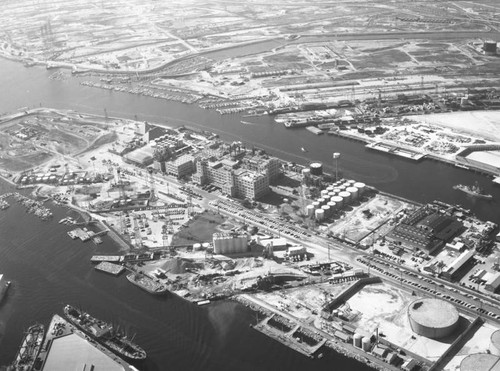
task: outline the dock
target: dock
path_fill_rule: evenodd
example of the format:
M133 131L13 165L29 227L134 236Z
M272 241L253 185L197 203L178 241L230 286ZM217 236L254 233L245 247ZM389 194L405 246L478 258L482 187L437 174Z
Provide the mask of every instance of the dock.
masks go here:
M121 265L103 261L94 267L97 270L117 276L122 273L125 269L126 268Z
M316 135L321 135L325 133L322 130L317 128L318 127L312 126L307 126L306 129Z
M93 255L90 260L94 263L103 262L120 262L123 260L123 256L117 255Z
M380 142L374 142L376 143L371 143L365 146L368 148L383 152L392 154L409 159L416 161L420 160L427 155L405 148Z
M89 241L90 240L92 236L87 232L80 228L77 228L73 230L68 232L68 234L72 239L76 239L78 238L83 242Z

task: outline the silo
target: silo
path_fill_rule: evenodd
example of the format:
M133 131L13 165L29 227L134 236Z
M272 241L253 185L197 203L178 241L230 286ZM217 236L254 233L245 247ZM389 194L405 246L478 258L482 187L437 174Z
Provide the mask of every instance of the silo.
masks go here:
M318 201L314 201L312 204L314 207L314 209L319 209L321 206L319 202Z
M357 333L355 333L353 337L353 345L358 348L361 348L362 346L362 340L363 336L361 334Z
M316 209L315 212L315 219L318 221L322 221L324 218L324 210L322 209Z
M328 195L328 190L324 189L326 190L321 190L320 195L321 193L321 197L324 197Z
M203 246L199 243L197 243L193 245L193 251L197 251L201 250L201 246Z
M329 206L328 205L324 205L323 204L322 209L324 212L324 217L327 218L331 215L331 211Z
M345 205L349 203L351 198L351 193L346 191L344 191L339 193L339 197L342 197L343 201L344 206Z
M202 248L203 250L207 250L210 246L210 243L206 242L204 243L202 243Z
M317 200L319 202L320 206L322 206L326 204L326 199L322 197Z
M354 187L351 186L346 189L347 192L351 193L351 200L356 200L358 197L358 188Z
M337 208L337 204L334 202L331 201L326 204L330 207L330 211L332 215L333 214Z
M330 199L331 202L335 202L337 206L337 209L342 207L343 205L344 200L343 199L341 196L335 196Z
M318 176L323 174L323 166L321 163L315 162L317 163L311 163L310 166L310 173L313 175Z
M341 185L337 187L340 191L339 192L339 193L346 190L347 186L344 184Z
M491 340L489 348L492 355L500 356L500 330L498 330L492 333L490 340Z
M306 215L308 216L312 216L314 214L315 206L312 204L311 204L306 207Z
M310 176L310 169L308 168L304 168L302 171L302 176L305 178L309 178Z
M363 337L361 341L361 344L362 348L365 352L369 352L371 349L371 341L369 337Z
M354 187L358 188L358 195L361 195L365 192L366 186L364 183L360 182L356 182L354 185Z

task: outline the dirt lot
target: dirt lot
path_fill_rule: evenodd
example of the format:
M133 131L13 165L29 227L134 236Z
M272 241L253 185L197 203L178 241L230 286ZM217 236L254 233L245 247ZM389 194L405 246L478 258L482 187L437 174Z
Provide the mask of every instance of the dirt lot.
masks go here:
M183 229L175 235L174 235L172 243L174 245L187 245L202 242L212 241L213 233L218 232L217 226L224 222L224 217L216 213L208 211L206 211L201 214L193 218L189 223L187 227Z

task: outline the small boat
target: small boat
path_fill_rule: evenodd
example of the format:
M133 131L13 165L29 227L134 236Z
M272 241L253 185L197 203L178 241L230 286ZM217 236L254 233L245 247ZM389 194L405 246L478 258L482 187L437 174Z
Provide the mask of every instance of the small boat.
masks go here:
M301 151L305 153L309 151L305 148L303 147L302 147L301 146Z
M463 192L475 197L486 199L491 199L494 197L490 194L485 194L482 188L481 189L478 183L476 182L473 186L469 186L460 184L453 186L453 189L462 191Z

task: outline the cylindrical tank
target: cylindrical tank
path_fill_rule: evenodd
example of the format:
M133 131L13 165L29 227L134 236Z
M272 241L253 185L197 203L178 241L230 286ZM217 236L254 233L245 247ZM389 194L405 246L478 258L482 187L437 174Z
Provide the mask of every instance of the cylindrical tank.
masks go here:
M340 192L339 195L343 199L344 203L345 204L349 203L351 198L351 193L346 191L342 191L344 192Z
M330 198L336 195L336 194L337 193L332 191L328 193L328 198Z
M315 201L311 204L313 205L315 209L317 209L321 207L320 203L317 201Z
M326 199L322 197L317 200L319 203L321 207L323 205L326 204Z
M330 199L331 202L335 202L337 206L337 209L342 207L344 202L343 198L340 196L335 196Z
M498 367L498 360L498 356L490 354L484 353L477 353L468 355L461 361L459 371L489 371L496 370Z
M337 208L337 204L334 202L331 201L326 204L330 207L330 212L333 213Z
M310 173L313 175L317 175L315 176L322 175L323 173L323 166L321 163L315 162L316 163L311 163L309 169L310 167Z
M199 243L195 243L193 246L193 251L197 251L201 250L201 246L203 246Z
M335 187L334 190L335 193L337 194L341 192L343 190L338 187Z
M332 192L334 188L334 187L335 186L331 185L326 188L328 192Z
M353 345L356 347L361 348L362 344L362 340L363 336L361 334L357 333L355 333L353 337Z
M209 248L210 247L210 243L206 242L204 243L202 243L202 249L205 250Z
M322 209L316 209L315 212L315 217L317 221L322 221L324 218L324 210Z
M437 339L445 337L453 333L458 324L459 318L458 312L452 304L446 301L439 299L426 298L413 301L408 308L408 314L410 326L415 333L433 339Z
M324 214L325 218L329 217L331 213L330 207L328 205L324 205L323 204L322 209L324 212Z
M371 349L371 341L369 337L363 337L361 341L361 344L362 348L365 352L369 352Z
M326 190L321 190L320 195L321 193L321 197L323 197L327 196L329 192L327 191L329 190L324 189Z
M346 191L350 193L351 193L351 200L356 200L358 197L358 188L354 187L351 186L351 187L346 188Z
M306 214L307 216L311 216L314 214L315 206L313 204L309 204L311 205L306 206Z
M491 353L497 356L500 356L500 330L498 330L492 333L490 340L491 340L489 348Z
M355 180L348 180L344 182L346 183L350 186L354 185L356 182Z
M365 183L360 182L356 182L353 186L357 188L358 188L358 195L362 195L365 191L366 187Z
M302 171L302 173L303 177L308 178L310 175L310 169L308 168L304 168Z
M347 187L346 185L341 185L337 188L341 190L340 191L339 193L345 191Z

